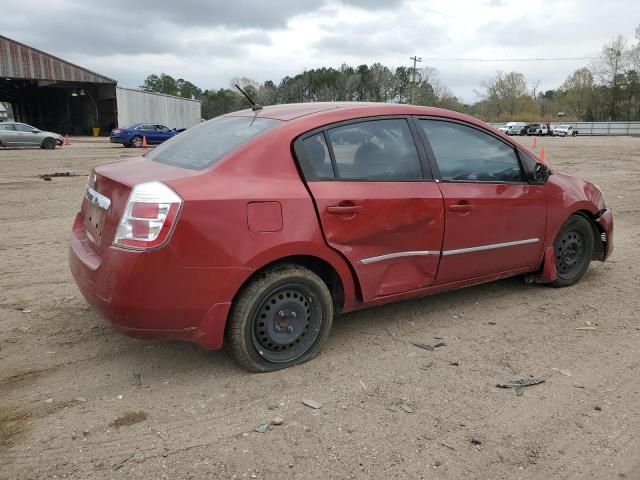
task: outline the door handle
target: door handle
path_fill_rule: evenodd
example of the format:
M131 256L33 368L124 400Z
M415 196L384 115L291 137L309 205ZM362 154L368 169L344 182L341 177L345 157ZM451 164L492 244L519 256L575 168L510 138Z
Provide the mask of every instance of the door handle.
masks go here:
M448 209L452 211L463 212L468 211L466 212L473 210L475 206L467 203L459 203L457 204L452 204L448 205Z
M346 214L355 214L360 212L362 207L359 205L338 205L334 206L327 206L327 212L331 214L345 215Z

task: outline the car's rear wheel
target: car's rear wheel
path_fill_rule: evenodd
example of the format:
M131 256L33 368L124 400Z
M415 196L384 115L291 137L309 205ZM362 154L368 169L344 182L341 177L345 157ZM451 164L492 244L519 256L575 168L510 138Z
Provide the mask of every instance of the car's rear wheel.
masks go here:
M562 228L556 237L554 244L554 248L557 278L552 284L554 287L564 287L572 285L580 279L588 269L593 254L594 246L594 235L593 228L589 220L580 215L572 215Z
M56 143L55 139L51 138L45 138L42 143L41 148L46 149L54 149L56 145Z
M282 265L267 271L250 282L240 293L232 306L227 327L227 344L235 360L246 369L255 372L266 372L286 368L310 360L319 354L328 337L333 318L333 302L329 289L320 277L308 269L294 265Z
M142 138L139 136L135 136L131 139L130 143L132 147L136 148L140 148L142 145Z

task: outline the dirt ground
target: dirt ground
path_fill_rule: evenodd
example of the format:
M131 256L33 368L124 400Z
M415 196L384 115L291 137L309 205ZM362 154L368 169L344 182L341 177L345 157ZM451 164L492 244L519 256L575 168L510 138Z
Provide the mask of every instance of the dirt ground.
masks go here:
M138 153L101 140L79 139L59 150L0 150L0 479L79 478L204 479L294 479L397 478L420 479L491 479L640 478L640 138L598 138L542 139L551 166L594 181L602 188L615 219L615 251L607 264L594 263L582 281L567 290L525 285L520 279L511 279L346 315L337 319L327 350L313 362L271 374L248 374L236 366L224 351L207 352L187 343L133 340L115 331L85 304L67 268L67 240L90 167ZM543 378L546 382L526 388L522 396L496 386L497 382L531 376ZM43 181L39 174L75 171L81 176ZM253 429L276 416L284 420L260 434ZM410 342L438 343L447 344L432 351L420 350ZM324 404L315 411L302 403L307 398Z

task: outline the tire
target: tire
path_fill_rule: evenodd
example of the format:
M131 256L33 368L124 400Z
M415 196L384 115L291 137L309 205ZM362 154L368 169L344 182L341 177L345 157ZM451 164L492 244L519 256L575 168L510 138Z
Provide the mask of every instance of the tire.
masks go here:
M320 277L308 269L295 265L281 265L265 272L253 280L240 292L233 305L229 317L226 331L227 345L234 359L244 368L253 372L267 372L282 369L311 360L319 354L328 338L333 319L333 302L329 289Z
M555 255L557 278L551 285L555 287L564 287L572 285L578 281L588 269L593 254L594 246L594 233L593 228L589 220L580 215L572 215L563 226L557 235L553 245Z
M142 137L138 136L135 136L131 138L130 143L131 147L136 148L141 148L142 144Z
M577 136L577 132L573 131L575 132L572 132L572 136L575 137Z
M55 149L56 145L56 143L55 139L51 138L45 138L42 143L41 148L46 149Z
M129 143L123 143L123 146L126 148L131 148L131 144Z
M539 137L543 136L543 134L541 130L539 131L538 132L538 136L541 136Z

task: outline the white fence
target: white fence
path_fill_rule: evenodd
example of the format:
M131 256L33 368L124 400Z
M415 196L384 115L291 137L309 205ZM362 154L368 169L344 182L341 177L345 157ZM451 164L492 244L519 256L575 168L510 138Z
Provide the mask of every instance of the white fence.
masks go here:
M614 122L554 122L551 126L566 125L573 125L578 131L578 135L591 135L595 136L600 135L640 135L640 122L622 122L616 121ZM492 123L492 125L496 127L504 125L505 124Z
M189 128L201 122L201 102L189 99L118 87L116 91L118 114L118 126L123 127L135 123L159 123L171 128Z

